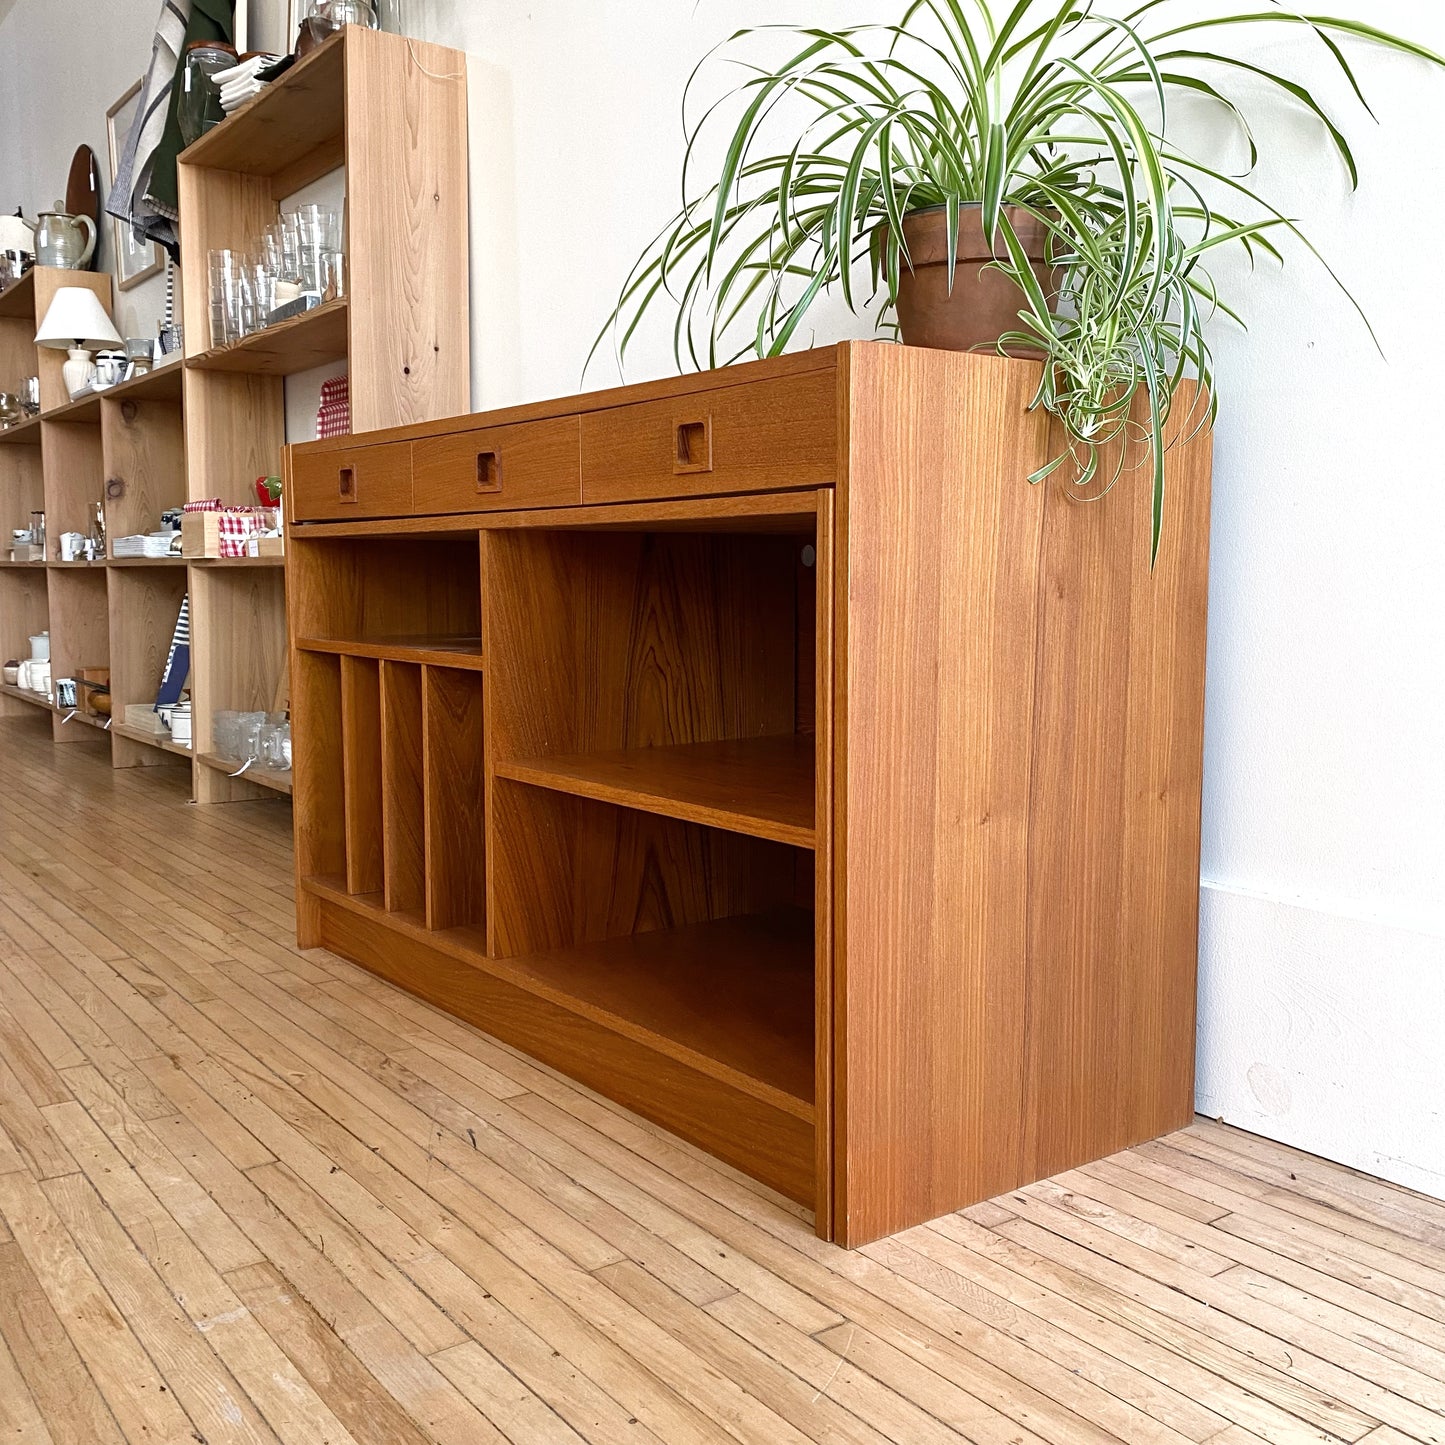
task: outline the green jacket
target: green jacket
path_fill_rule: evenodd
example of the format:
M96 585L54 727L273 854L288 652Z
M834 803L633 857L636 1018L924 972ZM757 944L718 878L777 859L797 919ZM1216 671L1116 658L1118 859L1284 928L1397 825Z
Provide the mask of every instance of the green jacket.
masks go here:
M185 43L172 89L164 132L155 153L146 199L156 212L174 219L178 219L177 157L183 147L178 120L178 107L183 91L181 72L185 63L184 50L197 41L233 43L235 0L193 0L185 35Z

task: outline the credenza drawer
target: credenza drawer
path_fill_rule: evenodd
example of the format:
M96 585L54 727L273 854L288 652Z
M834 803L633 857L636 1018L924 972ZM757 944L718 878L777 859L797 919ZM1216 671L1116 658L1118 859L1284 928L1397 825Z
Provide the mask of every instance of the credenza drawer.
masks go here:
M473 429L415 443L412 508L418 515L571 505L581 502L580 425L577 416Z
M289 517L299 521L405 516L412 511L412 444L408 441L293 455Z
M583 414L581 431L582 497L588 503L808 487L834 482L837 473L836 372L830 369L771 380L724 387L674 399L646 402Z

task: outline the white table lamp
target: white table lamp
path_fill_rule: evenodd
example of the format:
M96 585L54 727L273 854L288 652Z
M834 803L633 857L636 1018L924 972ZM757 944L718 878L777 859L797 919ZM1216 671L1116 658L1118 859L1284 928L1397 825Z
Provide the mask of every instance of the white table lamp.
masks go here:
M56 292L35 336L37 345L68 351L68 359L62 368L62 376L68 393L73 399L88 383L92 365L90 348L119 345L122 339L95 293L85 287L61 287Z

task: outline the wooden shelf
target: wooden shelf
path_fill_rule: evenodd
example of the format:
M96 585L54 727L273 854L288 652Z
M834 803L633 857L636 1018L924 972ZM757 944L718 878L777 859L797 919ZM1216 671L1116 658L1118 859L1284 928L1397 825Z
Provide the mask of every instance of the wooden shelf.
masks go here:
M97 560L86 560L82 559L69 561L49 560L44 564L47 568L54 570L103 570L108 564L105 559Z
M814 785L816 740L809 734L692 744L496 762L496 776L596 800L809 849L816 844Z
M185 363L192 369L282 377L345 359L348 353L348 302L343 297L247 336L239 341L201 353Z
M0 683L0 694L27 702L52 713L54 708L46 694L20 688L12 684Z
M21 445L38 445L40 441L40 416L36 415L14 425L0 429L0 444Z
M320 149L340 149L343 135L346 30L323 43L268 86L243 109L226 118L180 154L181 164L271 178L291 169Z
M284 568L285 556L269 556L230 558L182 558L188 565L217 570L255 568Z
M290 772L275 772L252 765L239 778L289 796L292 791L292 776ZM210 769L230 775L235 775L242 765L240 760L223 758L217 754L196 754L201 763Z
M480 638L452 637L396 637L366 640L328 639L309 638L297 640L297 647L302 650L335 655L346 655L479 671L483 669Z
M0 568L9 569L43 569L48 565L44 560L30 561L22 561L0 560Z
M10 684L0 683L0 695L16 698L65 719L79 722L101 731L109 731L109 719L93 716L77 709L63 708L52 703L47 695L20 688Z
M94 716L78 709L63 708L58 706L53 709L64 722L77 722L101 731L110 731L112 725L111 720L107 718Z
M33 268L17 282L0 291L0 317L34 320L36 304L35 293L35 276Z
M812 914L791 908L506 959L487 957L482 930L466 928L426 931L418 919L383 911L380 895L348 895L341 878L306 879L307 886L320 896L358 911L377 915L506 982L612 1030L803 1119L812 1120L814 1093L814 947Z
M172 568L186 565L188 559L178 556L168 556L166 557L133 557L119 558L111 557L106 559L104 565L114 568Z
M39 419L48 422L61 422L99 425L101 414L101 399L110 392L92 393L42 412Z
M123 723L117 721L112 723L111 730L115 735L146 745L171 754L189 759L193 756L191 748L174 742L168 734L154 734L139 728L130 727Z
M184 368L178 352L165 363L143 374L98 393L99 398L106 400L156 400L180 402L182 398L182 376Z

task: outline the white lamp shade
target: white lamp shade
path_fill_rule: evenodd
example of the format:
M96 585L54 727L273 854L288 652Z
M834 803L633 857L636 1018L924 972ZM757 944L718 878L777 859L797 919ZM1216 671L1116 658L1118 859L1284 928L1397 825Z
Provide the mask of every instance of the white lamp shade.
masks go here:
M99 347L119 345L122 339L95 293L84 287L61 287L56 292L34 339L38 345L63 350L76 346Z

